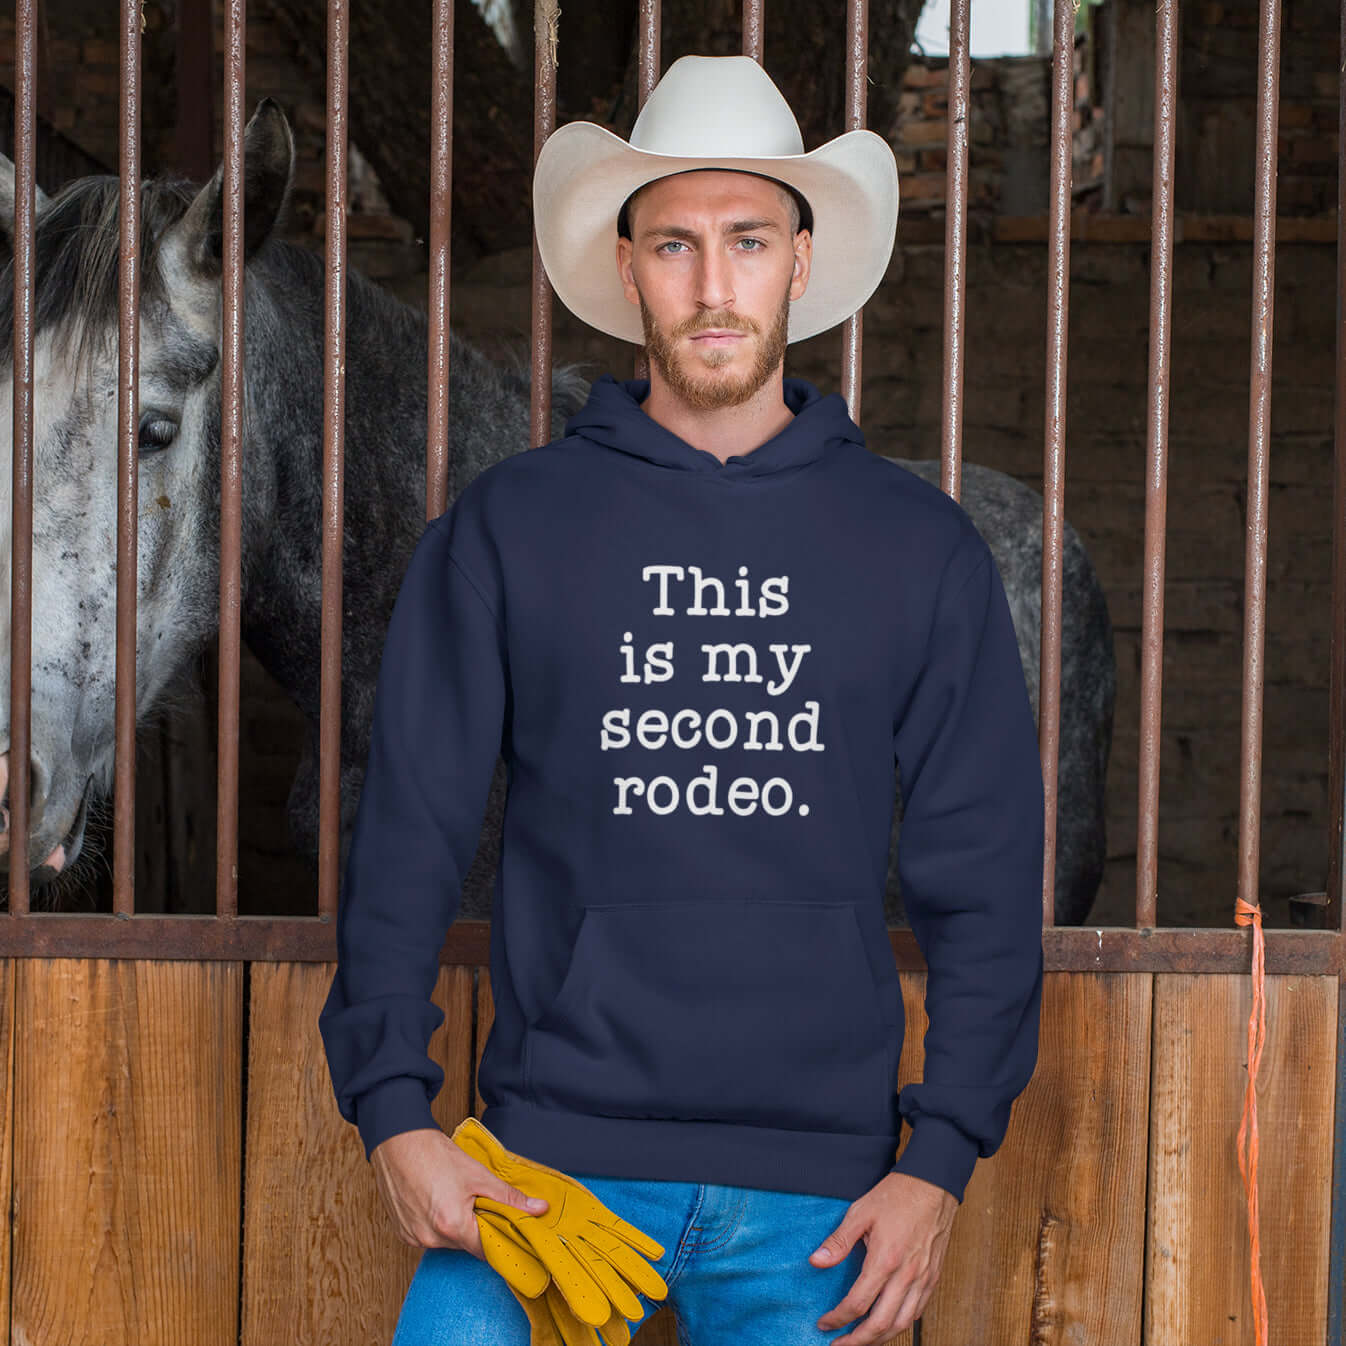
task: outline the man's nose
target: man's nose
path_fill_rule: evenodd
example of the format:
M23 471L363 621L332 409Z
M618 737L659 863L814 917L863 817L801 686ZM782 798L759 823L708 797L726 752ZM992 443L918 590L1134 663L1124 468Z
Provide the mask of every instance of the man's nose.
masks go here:
M698 277L698 301L703 308L713 310L729 306L734 299L730 261L721 248L713 247L702 252Z

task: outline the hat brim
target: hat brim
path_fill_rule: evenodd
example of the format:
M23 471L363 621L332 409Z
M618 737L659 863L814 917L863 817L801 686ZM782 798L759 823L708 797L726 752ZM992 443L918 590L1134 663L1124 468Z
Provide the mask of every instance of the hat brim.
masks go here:
M812 260L806 292L790 304L788 341L804 340L845 320L866 302L885 274L895 239L899 192L895 158L887 142L871 130L850 131L803 155L717 158L662 154L638 149L596 123L577 121L558 128L545 142L537 159L533 187L535 229L541 261L557 296L578 318L605 333L640 345L645 340L639 309L627 300L616 267L617 213L624 200L641 185L668 175L698 169L740 170L778 178L807 197L814 216Z

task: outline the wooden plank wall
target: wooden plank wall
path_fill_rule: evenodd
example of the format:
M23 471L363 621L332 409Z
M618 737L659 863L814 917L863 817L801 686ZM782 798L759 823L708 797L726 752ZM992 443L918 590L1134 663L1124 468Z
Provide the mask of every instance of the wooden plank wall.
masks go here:
M17 1346L276 1346L387 1346L419 1253L393 1234L356 1134L336 1113L317 1024L333 965L24 959L0 962L0 1054L6 1087L0 1181L12 1204L0 1266L0 1341ZM1095 1340L1114 1346L1241 1346L1252 1341L1246 1211L1234 1144L1243 1103L1250 978L1233 975L1048 973L1038 1070L1016 1106L1000 1153L978 1166L956 1219L940 1283L923 1316L922 1346L1054 1346ZM1333 976L1268 976L1267 1040L1259 1083L1262 1258L1272 1335L1278 1346L1321 1344L1326 1321L1332 1120L1338 984ZM472 1086L493 1013L486 969L444 967L435 996L447 1016L431 1045L447 1076L434 1112L446 1131L482 1107ZM923 975L902 974L909 1023L900 1078L919 1078L924 1030ZM673 1346L677 1338L666 1307L635 1333L637 1346Z

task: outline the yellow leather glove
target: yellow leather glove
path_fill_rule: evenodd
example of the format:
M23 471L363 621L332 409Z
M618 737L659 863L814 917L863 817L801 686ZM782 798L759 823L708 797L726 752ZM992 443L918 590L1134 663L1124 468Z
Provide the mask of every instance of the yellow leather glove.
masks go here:
M615 1307L607 1323L602 1325L603 1338L600 1342L592 1326L577 1319L545 1268L517 1233L511 1221L493 1212L477 1209L476 1216L486 1259L503 1277L528 1317L532 1328L531 1346L629 1346L631 1334L626 1318ZM540 1284L543 1288L540 1294L535 1287ZM641 1311L638 1303L633 1316Z
M530 1346L629 1346L631 1335L628 1321L615 1309L608 1323L603 1325L601 1342L593 1327L576 1319L555 1283L549 1280L544 1294L536 1298L528 1298L512 1285L508 1286L528 1317L531 1327Z
M643 1311L632 1286L654 1300L667 1297L667 1284L645 1258L662 1256L663 1246L612 1212L585 1186L564 1173L511 1152L473 1116L460 1123L451 1137L463 1150L521 1192L546 1199L549 1208L536 1217L509 1204L481 1196L475 1198L486 1258L519 1293L515 1298L539 1299L540 1267L549 1276L577 1323L604 1329L611 1321L615 1311L626 1320L640 1317ZM484 1213L500 1217L497 1221L482 1221Z
M510 1220L494 1212L479 1209L475 1212L487 1262L500 1273L528 1317L532 1330L530 1338L531 1346L630 1346L630 1329L621 1311L614 1308L608 1322L602 1325L603 1337L600 1343L592 1325L577 1320L547 1271ZM637 1302L633 1317L641 1311Z

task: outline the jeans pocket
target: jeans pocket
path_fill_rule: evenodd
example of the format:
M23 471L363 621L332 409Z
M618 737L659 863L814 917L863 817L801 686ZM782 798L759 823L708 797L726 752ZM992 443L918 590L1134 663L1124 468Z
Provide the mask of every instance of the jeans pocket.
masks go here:
M901 1036L888 1003L894 988L876 983L851 903L795 902L717 897L678 902L617 904L586 908L563 982L551 1006L524 1034L525 1091L538 1105L618 1117L715 1121L800 1130L884 1135L896 1125L893 1086Z

